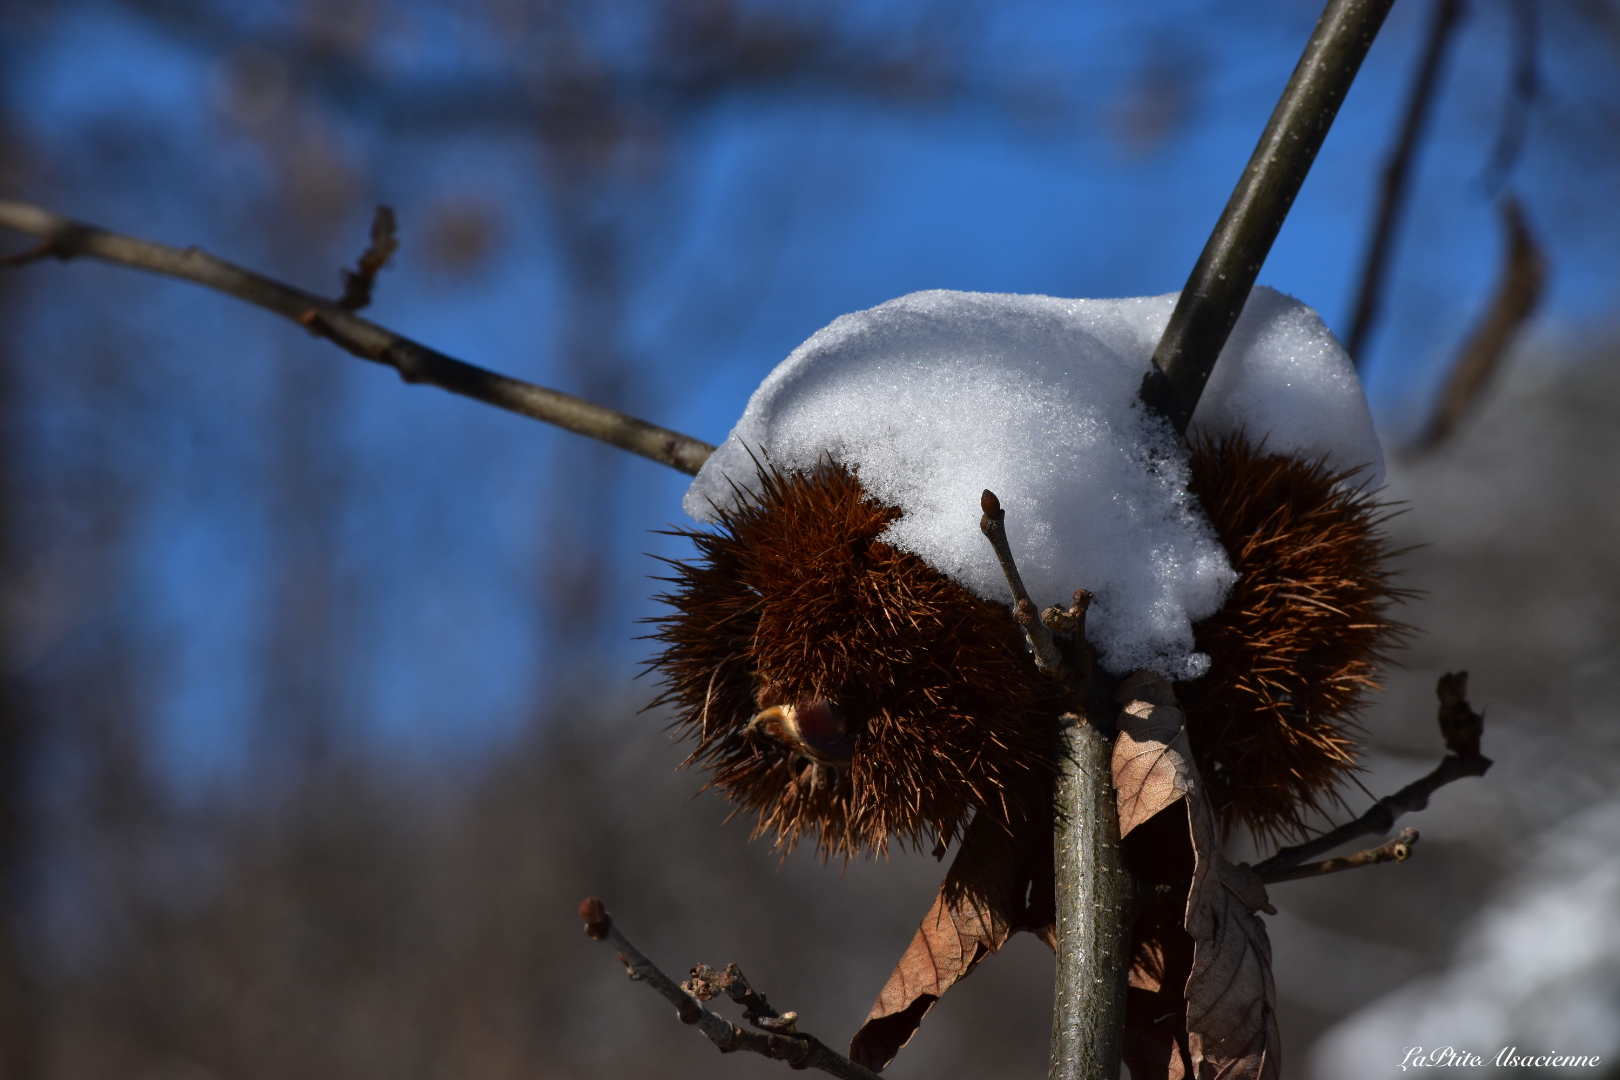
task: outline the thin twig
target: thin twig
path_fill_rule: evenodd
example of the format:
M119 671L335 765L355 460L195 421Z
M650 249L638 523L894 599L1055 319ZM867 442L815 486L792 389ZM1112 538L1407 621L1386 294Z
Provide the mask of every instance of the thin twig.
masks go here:
M42 242L27 250L10 256L0 258L0 267L14 267L26 265L53 256L54 252L52 245L48 242Z
M1319 876L1369 865L1390 862L1401 862L1410 857L1412 847L1420 837L1418 831L1407 827L1400 835L1377 847L1365 850L1352 855L1298 867L1262 874L1262 882L1268 885L1281 882Z
M1478 400L1524 324L1532 317L1544 291L1548 272L1546 259L1525 221L1523 210L1518 200L1510 195L1503 201L1501 215L1507 242L1500 279L1488 310L1455 361L1429 425L1414 449L1420 451L1432 450L1447 440Z
M1399 135L1383 167L1379 204L1359 284L1352 323L1346 342L1346 349L1358 368L1362 365L1364 350L1381 303L1394 237L1406 200L1412 166L1423 129L1430 114L1445 57L1464 9L1463 0L1435 0L1433 17L1413 80Z
M617 927L599 899L589 897L578 907L588 936L596 940L606 940L615 945L632 981L644 981L674 1005L681 1022L695 1026L724 1053L746 1050L787 1063L795 1069L816 1069L846 1080L879 1080L878 1075L846 1058L807 1033L795 1030L791 1021L776 1025L777 1030L753 1031L734 1024L710 1010L657 967L629 941ZM763 996L754 994L738 971L737 978L756 1005L765 1005ZM773 1013L767 1004L760 1014Z
M358 260L356 270L343 270L344 290L336 305L352 313L369 305L377 275L387 264L399 247L396 235L397 225L393 209L385 205L379 205L376 209L370 231L370 243Z
M572 395L512 378L449 357L347 311L338 304L242 268L194 248L181 249L100 229L28 204L0 200L0 226L44 240L47 253L63 260L85 257L161 273L221 291L292 320L363 359L393 367L406 382L428 384L602 441L694 475L713 450L711 445Z
M1437 686L1439 724L1448 746L1452 750L1432 772L1393 795L1380 800L1361 817L1309 842L1280 850L1254 868L1266 880L1284 880L1275 876L1363 836L1387 834L1403 814L1424 809L1433 793L1445 785L1467 777L1483 776L1494 762L1479 753L1479 739L1484 719L1468 705L1466 698L1466 672L1443 674Z
M1204 387L1245 304L1266 257L1393 0L1329 0L1255 150L1179 298L1139 393L1144 403L1167 418L1180 434L1186 431Z
M993 547L1014 599L1015 618L1023 630L1039 671L1049 677L1060 678L1065 667L1064 659L1051 629L1040 619L1017 570L1005 529L1005 513L994 493L986 489L981 496L981 530Z
M687 982L681 985L684 991L701 1001L707 1001L724 992L736 1003L743 1006L745 1019L752 1025L766 1031L779 1034L796 1035L796 1012L780 1013L770 1005L765 995L755 990L747 980L737 965L733 963L720 972L705 964L695 965Z

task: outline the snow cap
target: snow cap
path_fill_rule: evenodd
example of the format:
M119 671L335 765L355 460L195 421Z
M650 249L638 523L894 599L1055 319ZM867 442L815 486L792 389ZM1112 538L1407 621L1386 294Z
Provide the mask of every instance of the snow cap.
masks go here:
M990 545L979 530L979 493L994 490L1007 513L1007 531L1022 577L1036 605L1065 604L1077 587L1094 592L1087 629L1104 667L1118 675L1146 666L1180 680L1202 675L1209 659L1193 650L1192 623L1216 612L1235 578L1224 551L1188 494L1185 448L1167 423L1142 408L1135 396L1178 296L1093 300L936 290L913 294L837 319L798 348L757 388L736 428L702 468L684 499L685 511L703 521L757 487L757 459L788 471L809 470L828 457L854 470L871 496L904 512L883 536L983 598L1008 602L1008 588ZM1353 364L1316 312L1290 297L1260 286L1253 291L1194 414L1191 434L1219 435L1243 429L1269 450L1326 461L1335 470L1361 469L1353 483L1382 485L1382 454Z

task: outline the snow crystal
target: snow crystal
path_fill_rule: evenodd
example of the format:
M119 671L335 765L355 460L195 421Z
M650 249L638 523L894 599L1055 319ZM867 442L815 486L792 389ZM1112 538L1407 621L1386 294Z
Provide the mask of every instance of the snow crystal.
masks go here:
M1192 623L1216 611L1236 577L1212 530L1186 494L1185 452L1167 424L1140 408L1135 396L1177 296L1107 300L929 291L841 317L796 349L756 390L736 428L699 473L684 501L686 512L703 521L756 485L756 456L786 470L807 470L829 457L855 470L871 495L903 511L883 539L918 556L983 598L1006 601L1007 586L979 524L979 495L987 487L1000 497L1018 566L1037 606L1065 601L1082 586L1096 594L1087 625L1104 667L1117 674L1148 666L1180 679L1201 675L1209 660L1193 651ZM1253 292L1194 417L1194 429L1215 435L1243 428L1273 449L1326 460L1335 468L1365 467L1356 482L1382 483L1382 457L1353 365L1316 313L1291 298L1260 287Z

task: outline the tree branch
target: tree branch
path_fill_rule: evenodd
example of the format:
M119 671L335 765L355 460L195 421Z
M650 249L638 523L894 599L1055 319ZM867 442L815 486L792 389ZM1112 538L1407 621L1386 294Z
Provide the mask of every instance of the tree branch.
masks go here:
M1024 632L1039 671L1063 690L1070 706L1058 722L1058 776L1054 793L1054 948L1057 966L1049 1080L1088 1080L1093 1077L1116 1077L1120 1070L1132 922L1135 916L1135 881L1123 865L1115 791L1112 780L1112 739L1095 720L1096 710L1092 705L1094 662L1085 627L1092 593L1078 589L1067 612L1055 607L1038 616L1017 569L1005 529L1005 512L991 490L981 495L981 529L994 548L1015 602L1015 617Z
M695 1026L724 1053L746 1050L785 1062L795 1069L816 1069L845 1080L880 1080L877 1074L849 1060L809 1034L795 1030L793 1013L778 1016L761 995L756 994L737 970L735 981L727 980L735 965L722 975L702 965L695 969L691 985L705 993L714 989L724 990L745 1006L749 1020L769 1028L765 1031L752 1031L734 1024L710 1010L658 968L621 933L599 899L591 897L579 904L586 934L595 940L609 940L615 945L632 981L644 981L674 1005L681 1022Z
M1377 317L1396 228L1409 190L1409 179L1419 140L1429 115L1445 56L1463 12L1463 0L1435 0L1433 18L1411 89L1400 133L1383 169L1380 200L1360 280L1351 328L1346 340L1346 349L1359 370L1369 334Z
M377 274L386 266L398 247L396 218L392 208L380 204L376 209L371 227L369 244L358 260L356 270L343 270L344 290L336 305L348 311L356 312L370 304Z
M1276 876L1362 836L1387 834L1402 815L1424 809L1433 793L1445 785L1466 777L1483 776L1493 763L1478 751L1484 718L1470 707L1466 699L1466 672L1444 674L1437 685L1439 725L1450 752L1431 773L1378 802L1362 816L1312 841L1282 849L1254 868L1265 881L1288 879Z
M1499 282L1487 311L1455 360L1428 426L1414 449L1421 452L1432 450L1448 439L1478 400L1526 322L1532 317L1545 289L1548 270L1546 259L1525 220L1521 204L1511 195L1502 202L1501 219L1507 242Z
M100 229L28 204L0 200L0 226L41 239L43 245L23 256L29 260L50 255L63 260L85 257L164 274L215 289L292 320L363 359L393 367L406 382L428 384L613 445L693 475L715 448L708 444L566 393L505 376L449 357L358 316L340 305L229 263L194 247L181 249Z
M1362 866L1388 862L1401 862L1410 857L1412 847L1419 838L1418 830L1406 827L1399 836L1379 846L1348 856L1290 869L1280 870L1261 875L1262 883L1266 885L1334 873Z
M1057 966L1049 1080L1087 1080L1118 1077L1122 1058L1132 927L1136 914L1136 883L1123 861L1116 796L1112 778L1112 740L1081 714L1065 713L1059 727L1059 773L1055 793L1055 947Z
M1234 192L1184 287L1139 393L1144 403L1167 418L1179 433L1185 433L1210 374L1246 302L1263 263L1393 0L1329 0Z

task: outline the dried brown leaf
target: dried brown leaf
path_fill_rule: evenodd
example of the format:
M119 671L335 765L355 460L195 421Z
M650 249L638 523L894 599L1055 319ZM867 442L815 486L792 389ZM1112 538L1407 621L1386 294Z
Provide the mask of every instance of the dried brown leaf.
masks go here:
M1185 908L1185 890L1165 889L1150 893L1133 927L1132 962L1129 977L1122 1057L1133 1078L1183 1080L1192 1075L1186 1027L1185 986L1193 965L1193 942L1182 926Z
M1179 708L1136 700L1128 703L1122 712L1112 760L1112 773L1117 795L1120 836L1126 837L1138 826L1186 795L1190 785L1191 758L1184 731L1184 716Z
M1166 703L1167 685L1138 676L1121 689L1133 698L1122 712L1114 762L1123 832L1143 823L1178 802L1184 807L1192 856L1192 875L1179 928L1165 913L1181 890L1164 886L1145 907L1134 929L1125 1056L1134 1076L1220 1080L1275 1080L1280 1074L1280 1046L1268 937L1256 912L1271 910L1259 875L1246 864L1231 864L1220 850L1215 818L1196 768L1180 710ZM1181 846L1181 830L1153 829L1157 843ZM1172 864L1180 853L1153 852L1152 859ZM1178 1003L1172 990L1185 969L1184 990ZM1191 945L1190 971L1185 965L1187 944ZM1179 814L1161 819L1178 824Z
M999 951L1012 934L1025 930L1036 934L1052 946L1054 917L1051 821L1048 813L1009 824L982 813L975 818L936 898L850 1046L850 1059L876 1072L885 1068L915 1033L928 1009L953 985L967 976L986 955Z
M1187 801L1196 865L1187 903L1185 926L1194 943L1193 967L1186 985L1188 1046L1197 1077L1224 1080L1276 1080L1280 1075L1280 1043L1269 939L1257 912L1271 909L1260 877L1248 864L1231 864L1219 848L1215 818L1201 785L1195 785Z

